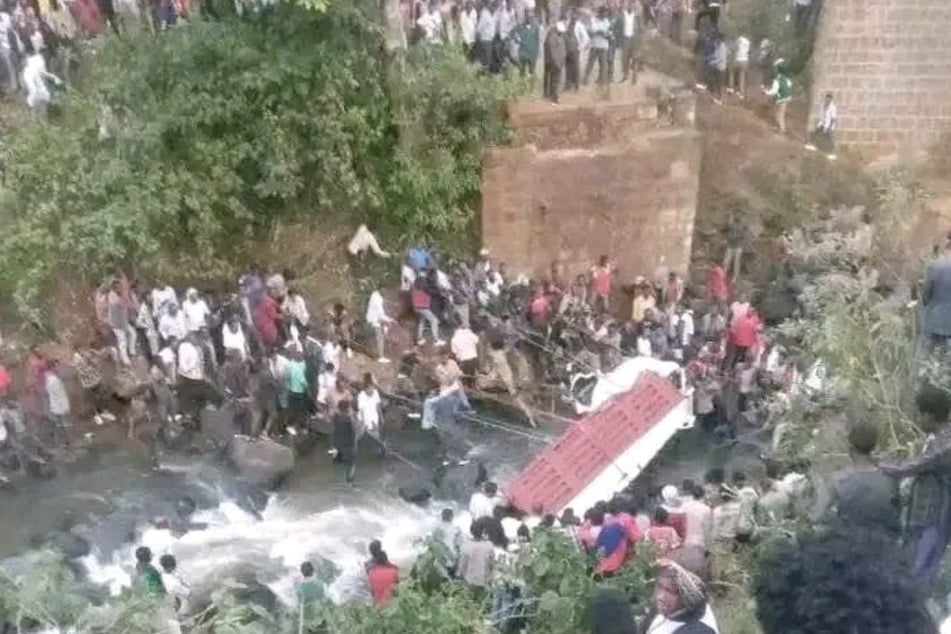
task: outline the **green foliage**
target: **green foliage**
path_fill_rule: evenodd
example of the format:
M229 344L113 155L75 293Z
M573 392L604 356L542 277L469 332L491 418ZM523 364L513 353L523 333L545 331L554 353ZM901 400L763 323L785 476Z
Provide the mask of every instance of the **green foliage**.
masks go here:
M405 240L466 234L478 202L482 146L505 140L502 101L515 93L518 84L478 74L459 51L440 48L410 52L400 77L392 78L393 66L384 53L375 2L320 3L318 12L283 3L274 14L248 19L196 20L154 38L144 34L106 40L85 73L84 85L66 95L61 118L26 125L9 135L5 149L8 192L0 219L5 225L0 244L0 281L15 291L21 309L36 308L50 281L63 272L90 282L118 267L167 279L232 280L280 221L370 222Z
M468 229L479 197L481 178L482 150L486 142L497 144L508 140L508 130L504 123L502 108L504 101L517 95L521 85L517 82L483 74L461 54L449 47L423 47L410 50L406 62L406 70L394 101L394 121L405 133L403 141L395 150L392 167L386 187L391 208L388 220L398 227L412 227L426 237L451 236L458 231Z
M587 630L585 622L586 608L597 589L603 586L620 588L632 602L642 604L649 599L653 564L656 558L652 548L646 544L638 544L625 567L614 576L598 582L591 573L593 560L578 548L569 537L552 531L536 530L531 548L521 550L515 565L514 575L524 580L528 598L537 600L537 609L531 623L533 630L553 634L573 634Z
M496 579L506 579L521 586L524 611L531 632L577 634L590 631L585 622L586 608L598 587L610 586L620 589L638 607L644 607L649 599L655 553L648 545L639 544L624 568L608 580L596 580L591 571L592 562L567 536L539 529L531 545L523 547L511 564L495 572ZM0 588L4 589L0 626L6 623L34 623L80 634L173 634L175 618L169 598L127 590L120 596L94 604L78 592L78 584L59 556L45 555L25 577L14 579L0 575ZM427 539L410 578L402 580L392 601L381 608L367 605L325 606L321 617L328 633L339 634L493 634L501 624L492 622L489 600L463 584L449 579L445 569L448 554L439 542ZM270 612L242 598L244 585L226 578L212 594L210 604L196 614L178 620L178 625L185 634L299 634L299 615L295 610Z
M457 584L446 585L439 593L428 593L414 581L402 582L394 599L381 609L370 606L349 606L331 612L330 631L336 634L405 634L423 632L434 634L473 634L490 631L485 626L486 616L483 603L466 588Z
M83 613L74 629L83 634L172 634L169 623L174 617L174 612L166 597L126 589L121 596L100 606L90 606Z
M15 617L12 622L18 624L36 623L47 628L63 628L74 623L87 606L88 602L79 592L79 585L61 555L45 550L22 576L14 578L0 573L8 590L12 590L12 603L16 604Z
M798 355L809 363L821 359L830 378L827 390L817 398L794 399L792 410L785 416L783 438L777 451L781 456L813 458L825 451L843 452L844 445L828 434L836 417L873 422L880 428L880 449L889 454L908 455L920 433L915 421L914 395L924 373L935 385L951 384L945 363L924 362L918 357L917 306L909 303L911 287L922 269L923 259L904 245L910 232L909 217L916 217L924 198L920 187L905 173L890 173L882 176L878 189L878 204L874 212L876 231L874 261L854 248L857 243L847 229L851 222L834 215L822 225L807 225L803 243L795 246L794 266L806 275L800 296L801 314L779 327L780 333L797 348ZM886 293L879 290L884 282L892 287ZM847 428L843 419L838 426L839 433Z

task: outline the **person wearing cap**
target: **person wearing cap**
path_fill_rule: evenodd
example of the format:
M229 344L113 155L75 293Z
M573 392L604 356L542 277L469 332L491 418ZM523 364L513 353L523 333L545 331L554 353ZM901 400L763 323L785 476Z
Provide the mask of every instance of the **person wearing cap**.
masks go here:
M544 62L543 95L555 103L559 102L559 93L566 62L566 38L567 26L564 20L559 20L552 29L548 31L544 45Z
M654 615L646 631L653 634L715 634L719 632L716 618L708 603L706 587L698 576L674 561L665 559L658 562L657 571L652 603Z

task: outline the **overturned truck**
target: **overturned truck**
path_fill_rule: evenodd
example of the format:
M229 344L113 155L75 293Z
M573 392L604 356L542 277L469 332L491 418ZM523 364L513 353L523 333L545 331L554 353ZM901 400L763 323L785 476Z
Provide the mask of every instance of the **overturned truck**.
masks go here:
M641 358L627 360L613 372L599 377L583 410L588 414L575 422L554 442L531 462L505 489L511 506L530 514L559 513L567 507L581 513L601 500L609 499L637 478L658 453L679 431L694 426L690 388L683 379L682 369L676 364Z

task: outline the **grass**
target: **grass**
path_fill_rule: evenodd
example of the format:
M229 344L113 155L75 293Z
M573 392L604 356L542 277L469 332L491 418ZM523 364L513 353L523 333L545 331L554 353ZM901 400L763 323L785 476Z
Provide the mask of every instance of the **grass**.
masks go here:
M763 634L755 613L755 603L746 593L738 590L729 593L716 601L713 605L719 627L719 631L725 634Z

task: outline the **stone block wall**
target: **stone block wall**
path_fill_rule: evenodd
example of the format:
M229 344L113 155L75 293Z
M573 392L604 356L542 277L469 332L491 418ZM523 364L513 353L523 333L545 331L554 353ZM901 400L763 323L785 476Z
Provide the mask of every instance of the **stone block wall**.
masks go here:
M828 92L835 93L839 115L837 141L866 160L895 154L926 153L929 160L951 161L951 37L951 4L944 0L826 0L823 4L814 54L814 77L812 91L811 122L815 121L821 96Z
M699 134L690 127L656 126L645 130L633 119L632 128L595 147L543 150L533 144L488 150L484 160L482 215L483 244L491 250L493 257L506 262L512 271L539 277L546 275L553 260L559 260L570 275L586 272L603 253L619 264L621 282L628 283L637 275L652 276L671 269L683 273L689 265L695 213L701 151ZM574 110L562 109L559 115L566 119L561 129L571 129Z

